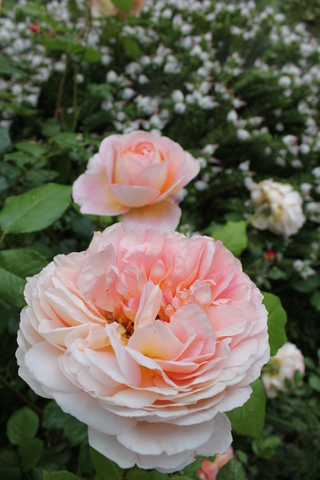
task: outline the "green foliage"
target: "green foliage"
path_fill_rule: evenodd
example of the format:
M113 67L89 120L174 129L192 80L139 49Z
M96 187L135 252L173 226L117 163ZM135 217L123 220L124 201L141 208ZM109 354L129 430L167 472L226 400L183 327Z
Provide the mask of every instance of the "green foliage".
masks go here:
M21 195L7 198L4 206L0 214L0 225L3 231L17 234L38 231L43 229L49 226L61 217L70 204L70 198L71 188L67 186L53 184L49 184L44 186L33 189Z
M54 472L48 472L44 471L43 474L43 480L78 480L81 478L71 473L66 471Z
M217 480L247 480L247 477L245 471L242 466L240 462L233 458L226 465L222 467L217 476Z
M102 480L121 480L124 470L120 468L117 464L112 461L108 459L94 449L92 447L90 450L91 457L95 470L101 479Z
M259 457L266 459L270 459L275 453L275 451L281 443L281 439L277 436L270 436L267 438L258 440L254 440L252 443L252 447L255 454Z
M0 251L0 298L11 305L20 308L24 305L23 291L26 283L26 277L33 276L45 267L47 263L45 259L40 254L33 250L25 248L16 249Z
M32 410L28 407L23 407L12 414L7 423L7 435L9 439L12 444L21 446L26 442L34 437L38 429L39 425L39 418L37 414Z
M276 296L272 294L268 293L264 293L264 298L263 302L268 312L268 327L270 350L271 356L275 355L280 347L286 342L285 326L287 321L286 313L281 304L280 299Z
M18 450L19 455L21 459L21 462L23 471L28 471L32 469L32 468L36 466L41 456L43 445L43 441L37 438L30 438L20 443Z
M239 434L251 436L259 439L261 436L264 424L266 398L264 388L260 380L257 380L251 384L252 393L248 401L242 406L226 413L232 425L232 429Z
M126 11L124 12L129 12L133 5L133 0L111 0L114 5L121 10Z
M246 225L244 221L236 222L229 221L223 229L218 229L214 231L212 235L215 240L221 240L226 248L228 248L235 256L239 256L247 246L248 241L246 233Z
M0 452L0 472L1 478L8 480L20 480L20 464L18 456L14 451L5 449Z

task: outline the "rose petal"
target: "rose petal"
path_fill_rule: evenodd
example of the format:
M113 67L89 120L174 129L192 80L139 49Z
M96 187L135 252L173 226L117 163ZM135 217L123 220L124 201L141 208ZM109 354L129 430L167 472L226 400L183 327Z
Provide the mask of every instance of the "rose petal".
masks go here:
M160 203L156 203L152 205L148 205L140 208L133 208L127 213L122 216L122 221L132 226L143 226L155 228L159 230L175 230L179 223L181 214L181 210L172 200L165 200Z
M112 184L114 185L109 185L109 189L114 197L120 204L130 208L140 207L154 202L154 200L158 197L160 193L157 189L149 187L133 185L126 185ZM123 213L125 212L117 212L117 214Z
M74 202L81 206L80 211L85 214L108 215L118 215L124 213L129 210L129 208L117 200L110 189L107 179L105 178L92 175L86 173L80 176L73 185L72 193Z

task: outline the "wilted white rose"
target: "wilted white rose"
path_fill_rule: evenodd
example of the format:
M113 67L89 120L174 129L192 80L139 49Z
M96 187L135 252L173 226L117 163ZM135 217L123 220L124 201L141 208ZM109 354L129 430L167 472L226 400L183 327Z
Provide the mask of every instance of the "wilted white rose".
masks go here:
M272 398L276 397L276 392L281 391L287 394L287 389L285 385L285 379L287 378L292 381L294 377L294 372L299 371L303 374L305 370L304 358L300 350L294 344L287 342L280 348L275 356L271 358L266 368L268 371L262 375L262 380L268 397Z
M271 179L262 181L257 184L250 179L246 183L247 188L251 191L251 198L258 215L252 221L252 225L258 229L263 230L268 229L278 235L290 236L296 234L306 220L302 210L302 198L298 192L294 190L290 184L284 184L275 182Z

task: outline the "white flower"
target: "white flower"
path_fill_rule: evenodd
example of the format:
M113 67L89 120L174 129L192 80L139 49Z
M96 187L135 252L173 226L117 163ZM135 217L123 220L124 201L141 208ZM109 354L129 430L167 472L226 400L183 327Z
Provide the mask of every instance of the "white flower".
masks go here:
M251 221L253 226L260 230L268 229L278 235L283 235L287 237L296 234L306 220L302 210L302 199L299 193L293 189L292 185L275 182L271 179L262 181L258 184L252 181L246 185L251 192L251 198L258 216Z
M110 70L107 75L106 78L107 82L109 83L113 83L117 81L118 80L118 76L117 76L116 72L115 72L112 70Z
M307 155L310 151L310 146L307 144L301 144L299 149L301 154L305 155L306 153Z
M184 103L180 102L179 102L175 104L174 109L177 114L182 114L184 113L186 109L186 105Z
M278 82L280 86L286 88L290 87L291 83L291 78L287 76L282 76L279 80L279 82Z
M248 140L251 136L249 132L247 130L243 129L238 129L237 132L237 138L240 140Z
M297 137L293 135L287 135L282 138L282 142L287 146L291 146L295 144L297 141Z
M232 110L228 112L227 117L227 121L232 123L235 124L238 119L238 115L236 111L234 110Z
M174 90L171 95L174 102L177 103L182 102L184 101L184 97L183 93L179 90Z
M287 342L280 348L275 356L271 358L268 364L269 369L266 373L262 374L262 379L268 398L272 398L276 397L276 390L288 393L284 382L286 378L293 380L295 371L299 371L303 374L305 370L304 358L301 352L294 344Z
M320 167L316 167L316 168L312 170L312 173L317 179L320 178Z

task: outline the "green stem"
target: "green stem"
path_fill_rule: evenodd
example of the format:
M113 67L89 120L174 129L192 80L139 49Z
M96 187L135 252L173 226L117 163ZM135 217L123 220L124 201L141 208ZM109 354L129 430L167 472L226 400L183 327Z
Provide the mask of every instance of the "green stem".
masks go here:
M307 429L318 429L318 425L307 425L303 423L295 423L284 420L272 415L268 414L266 414L266 418L267 418L281 424L292 427L296 429L298 428Z
M66 55L65 62L65 68L62 76L60 81L57 99L54 116L53 118L56 119L58 119L61 107L62 98L63 94L64 87L67 75L68 61L68 55Z
M3 241L7 232L4 230L0 238L0 246Z
M28 398L24 395L1 376L0 377L0 385L1 385L18 397L22 402L26 404L36 412L37 414L42 415L42 410L31 402Z

